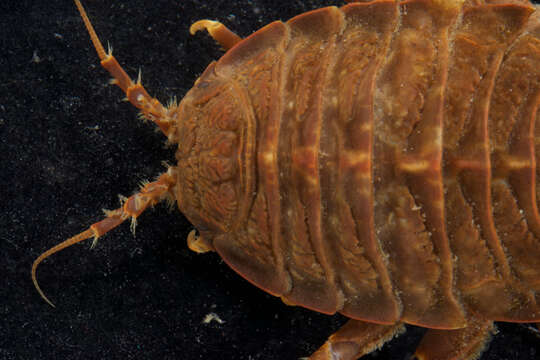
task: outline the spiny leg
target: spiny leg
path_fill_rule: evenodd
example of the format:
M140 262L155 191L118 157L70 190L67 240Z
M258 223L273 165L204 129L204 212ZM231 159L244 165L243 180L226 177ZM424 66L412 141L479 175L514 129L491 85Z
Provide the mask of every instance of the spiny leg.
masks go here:
M101 65L111 74L113 78L112 83L120 87L126 95L128 100L136 107L141 110L143 116L157 124L163 133L167 136L169 135L172 122L170 119L170 114L175 111L176 104L172 104L170 108L166 108L156 99L151 97L144 88L141 83L140 74L136 83L133 82L112 54L112 50L105 51L80 1L74 0L77 7L86 27L94 46L101 61Z
M150 206L152 206L165 199L170 198L174 199L173 189L175 182L174 168L170 167L168 172L161 175L156 181L145 184L139 192L130 197L125 200L120 208L110 211L106 211L106 218L98 222L93 224L86 230L63 242L53 247L42 254L34 261L31 272L33 282L37 290L44 300L54 307L54 305L44 294L38 284L36 277L36 270L38 265L45 259L51 255L65 248L94 236L92 247L96 244L98 238L111 230L129 218L132 218L132 231L136 223L136 218Z
M351 319L325 342L326 343L313 354L308 360L354 360L380 347L386 342L390 340L404 331L404 326L400 323L393 325L382 325L355 320Z
M490 339L495 328L492 321L475 319L469 321L468 326L462 329L452 330L446 330L430 329L424 336L416 351L415 355L418 360L468 360L477 359L485 348Z
M224 25L220 22L211 20L204 19L196 22L192 24L189 31L192 36L197 32L203 30L207 30L211 37L217 42L227 51L243 39L230 30Z

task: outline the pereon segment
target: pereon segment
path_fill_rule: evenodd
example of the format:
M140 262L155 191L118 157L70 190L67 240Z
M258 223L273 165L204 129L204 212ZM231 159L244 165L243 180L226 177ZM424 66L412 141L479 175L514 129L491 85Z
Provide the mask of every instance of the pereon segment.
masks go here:
M497 130L488 128L488 121L493 103L496 78L500 76L501 66L506 51L523 30L531 11L527 6L503 4L505 5L482 5L466 8L464 12L462 22L456 33L450 75L453 81L449 83L449 95L446 102L449 109L445 115L445 127L448 137L445 134L446 183L451 184L455 180L466 201L467 205L472 211L474 224L479 227L481 240L479 244L485 244L493 261L494 269L497 275L494 279L490 275L493 270L484 267L482 271L488 271L487 277L490 281L459 289L467 307L476 312L493 320L518 319L526 313L532 314L536 311L523 288L512 283L512 276L507 255L495 228L493 202L493 173L493 166L490 154L490 132ZM457 249L465 240L457 233L451 233L452 247ZM470 264L458 258L456 264L460 274ZM453 209L446 207L450 210L446 221L455 217L455 212L467 211L459 208ZM485 259L478 263L486 265ZM493 299L497 299L497 303L494 307ZM459 230L449 226L454 231Z
M321 186L319 158L324 95L336 48L336 41L344 26L343 14L335 7L328 7L305 13L288 21L291 38L284 56L281 125L280 137L277 143L281 208L281 229L286 246L285 253L286 265L292 280L292 290L283 298L289 303L297 304L326 313L333 313L343 307L343 295L337 283L329 244L323 236L322 219L324 209L321 200Z
M323 221L326 241L330 244L337 278L345 297L344 307L340 312L353 318L389 324L398 320L400 316L400 304L394 294L385 263L385 258L375 237L373 206L372 164L373 154L373 97L376 77L387 53L391 37L397 25L398 10L396 1L381 1L369 3L355 3L342 7L346 23L335 53L335 64L328 81L324 99L324 119L321 132L320 173L323 202L326 214Z
M456 1L451 8L448 3L418 0L400 2L401 23L391 42L391 49L376 85L375 102L375 155L374 159L375 185L375 228L383 249L388 255L388 267L392 281L403 305L402 321L423 326L448 329L459 328L466 324L465 314L453 291L453 264L444 222L444 197L442 183L442 120L450 47L450 32L458 18L460 7Z
M276 144L280 131L280 100L282 56L289 38L288 28L281 22L277 21L266 26L253 34L234 47L223 56L216 65L216 73L221 76L231 78L248 93L248 106L252 109L255 121L253 131L255 135L253 146L257 145L252 168L255 184L253 198L248 219L235 232L218 238L215 243L216 249L229 265L247 279L256 285L277 296L287 293L291 287L290 277L286 271L284 263L284 244L281 232L280 201Z

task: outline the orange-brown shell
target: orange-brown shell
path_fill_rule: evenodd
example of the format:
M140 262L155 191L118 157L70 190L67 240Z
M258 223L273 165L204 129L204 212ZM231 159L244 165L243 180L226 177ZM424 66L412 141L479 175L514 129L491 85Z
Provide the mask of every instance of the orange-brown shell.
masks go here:
M495 321L540 321L540 220L537 207L536 159L540 155L535 126L540 104L540 24L532 6L526 1L438 0L379 1L359 2L307 12L284 23L276 21L243 40L207 69L181 106L184 112L211 101L210 84L227 84L220 88L223 112L218 102L205 110L227 124L205 137L203 124L193 123L179 132L179 189L193 186L203 174L206 180L197 186L197 201L178 193L179 206L229 265L253 283L291 303L326 313L340 312L352 318L386 324L402 321L427 327L449 329L463 327L472 314ZM213 146L227 133L232 133L226 153L212 152L213 160L198 159L196 166L187 167L195 154L190 147L202 138ZM189 127L198 127L198 140L190 138ZM220 159L233 161L224 167Z

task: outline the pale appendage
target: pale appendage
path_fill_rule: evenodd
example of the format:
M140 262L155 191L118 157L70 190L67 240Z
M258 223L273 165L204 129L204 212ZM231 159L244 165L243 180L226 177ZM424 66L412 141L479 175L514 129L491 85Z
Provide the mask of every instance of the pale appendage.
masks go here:
M196 22L191 25L190 30L190 34L193 35L197 32L203 30L207 30L211 37L217 42L227 51L243 39L230 30L224 25L221 22L205 19Z

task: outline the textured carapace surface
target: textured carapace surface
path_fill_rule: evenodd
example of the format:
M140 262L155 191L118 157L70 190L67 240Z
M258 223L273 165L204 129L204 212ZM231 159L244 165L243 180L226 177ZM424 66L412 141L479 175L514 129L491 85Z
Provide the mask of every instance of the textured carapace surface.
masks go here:
M497 321L539 321L540 255L540 221L537 208L536 158L540 156L535 125L540 105L540 13L527 1L479 1L413 0L398 2L380 0L319 9L284 22L273 22L230 49L218 62L211 64L179 106L179 120L175 135L179 142L177 199L180 209L198 228L204 241L218 252L228 264L253 283L291 303L326 313L340 312L352 318L386 324L402 321L427 327L450 329L464 327L470 314Z

